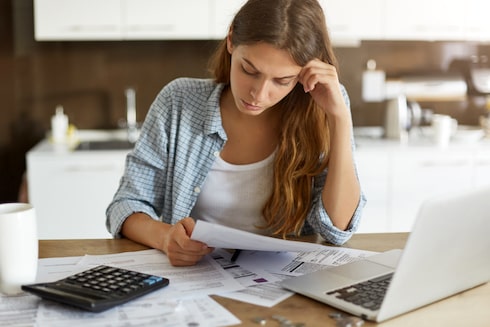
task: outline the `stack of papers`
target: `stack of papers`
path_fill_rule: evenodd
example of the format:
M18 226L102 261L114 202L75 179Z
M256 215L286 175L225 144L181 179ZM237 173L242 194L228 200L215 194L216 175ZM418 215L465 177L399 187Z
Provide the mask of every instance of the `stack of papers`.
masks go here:
M120 306L101 313L92 313L41 299L26 293L16 296L0 296L0 326L59 326L78 325L82 319L84 326L143 326L147 325L186 326L196 323L200 326L227 326L239 324L240 320L209 296L214 294L267 307L271 307L294 294L280 287L279 282L283 279L332 266L343 264L374 254L374 252L335 247L330 247L317 244L281 240L249 233L198 221L192 237L216 248L214 252L207 256L196 265L189 267L173 267L163 253L157 250L148 250L105 255L40 259L38 271L37 282L47 282L54 281L101 264L116 266L165 277L170 279L169 286ZM230 248L246 249L235 262L231 262L231 253L225 249Z

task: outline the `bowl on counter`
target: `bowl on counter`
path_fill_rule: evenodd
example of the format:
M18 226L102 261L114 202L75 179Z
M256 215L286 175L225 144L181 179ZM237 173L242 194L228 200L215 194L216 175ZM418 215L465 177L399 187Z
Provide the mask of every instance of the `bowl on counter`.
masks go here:
M485 134L483 130L480 126L464 125L458 125L457 129L456 130L453 134L451 138L451 141L459 142L464 143L475 143L479 141L483 138Z
M355 126L353 129L353 133L355 138L379 139L384 137L384 128L380 126Z

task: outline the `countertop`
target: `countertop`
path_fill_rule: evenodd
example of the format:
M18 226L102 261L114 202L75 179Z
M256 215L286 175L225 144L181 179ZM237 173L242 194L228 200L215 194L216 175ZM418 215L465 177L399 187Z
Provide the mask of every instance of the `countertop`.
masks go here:
M88 130L76 130L71 136L67 138L65 142L56 143L51 140L50 134L48 134L46 138L41 141L29 151L29 155L39 156L47 155L68 156L66 155L75 156L84 156L89 155L89 156L105 154L127 154L131 149L93 150L88 150L78 151L74 149L82 142L88 141L127 140L127 131L123 129L105 130Z
M378 149L386 151L409 151L411 150L440 152L477 150L479 151L490 150L490 138L484 136L483 131L476 128L467 129L469 127L464 126L452 135L451 139L447 147L441 147L436 144L433 139L432 130L428 127L422 127L411 131L406 139L401 140L393 139L388 139L383 137L383 128L378 126L370 127L354 127L354 134L357 150L362 151L367 148L372 149Z

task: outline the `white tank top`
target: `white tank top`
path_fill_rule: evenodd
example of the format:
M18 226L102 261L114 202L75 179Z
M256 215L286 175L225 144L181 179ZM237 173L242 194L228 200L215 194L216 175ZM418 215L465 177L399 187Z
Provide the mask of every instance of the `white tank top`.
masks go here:
M207 176L196 203L191 213L191 217L226 226L259 234L267 234L266 230L258 228L256 226L264 226L264 221L262 213L263 207L270 196L272 191L273 175L273 161L275 156L275 152L267 158L256 163L241 165L236 165L228 163L218 156Z

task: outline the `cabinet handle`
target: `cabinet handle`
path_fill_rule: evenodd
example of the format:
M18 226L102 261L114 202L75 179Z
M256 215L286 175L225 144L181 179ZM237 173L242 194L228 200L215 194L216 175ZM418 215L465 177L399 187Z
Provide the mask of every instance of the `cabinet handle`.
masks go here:
M458 160L456 161L427 161L421 162L420 166L423 167L455 167L468 165L471 163L467 160Z
M479 160L477 161L476 162L476 166L490 166L490 160Z
M69 25L64 28L64 30L60 29L61 32L80 33L89 33L108 32L118 32L118 26L114 25L94 25L90 26L80 25Z
M129 25L127 28L127 32L163 32L167 33L174 32L176 28L175 29L175 25L171 24L163 24L143 25L135 24L133 25Z
M67 172L71 173L84 172L102 172L113 171L118 168L116 165L104 165L88 166L72 165L74 166L69 166L65 167L64 171Z

